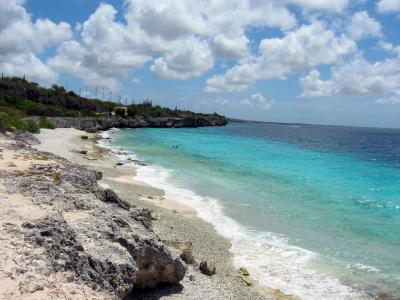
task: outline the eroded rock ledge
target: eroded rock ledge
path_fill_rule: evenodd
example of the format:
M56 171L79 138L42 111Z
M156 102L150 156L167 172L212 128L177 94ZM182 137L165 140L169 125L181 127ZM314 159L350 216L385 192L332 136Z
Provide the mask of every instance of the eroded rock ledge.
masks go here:
M83 118L61 117L48 117L48 120L57 128L76 128L76 129L94 132L97 131L108 130L112 128L141 128L145 127L160 128L174 128L193 127L216 126L223 126L227 124L227 119L221 117L204 116L200 117L153 117L144 118L140 117L129 118L111 117L100 117L96 118L90 117ZM38 117L29 117L37 121Z
M16 140L5 147L31 163L19 168L3 168L0 172L0 179L7 195L21 195L32 202L40 217L27 220L22 219L12 224L2 222L3 229L7 234L23 241L22 247L37 249L31 253L23 253L32 261L55 273L68 274L68 281L88 286L94 291L101 291L113 297L122 298L135 289L154 288L161 283L177 284L184 278L186 266L176 252L163 244L152 230L152 223L148 211L132 207L111 190L103 189L96 181L101 178L101 173L90 170L48 153L38 152L29 146L36 141L31 136L22 138L12 137ZM40 156L40 160L33 159Z

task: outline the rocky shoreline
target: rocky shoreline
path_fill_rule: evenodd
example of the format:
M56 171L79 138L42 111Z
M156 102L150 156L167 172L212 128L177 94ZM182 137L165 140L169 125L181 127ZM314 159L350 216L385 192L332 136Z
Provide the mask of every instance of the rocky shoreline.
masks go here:
M110 117L89 117L85 118L65 117L48 117L48 119L55 128L74 128L90 132L95 132L108 130L112 128L142 128L146 127L161 128L177 128L192 127L219 126L225 126L227 122L226 118L208 116L194 117L182 117L184 118L178 117L174 118L168 117L156 117L142 118L138 117L134 118ZM28 119L38 120L38 117L31 117Z
M68 281L86 285L93 290L108 294L110 298L123 298L135 289L154 288L160 284L178 284L183 278L187 268L177 251L164 245L152 229L152 219L150 211L133 207L109 189L102 188L97 182L102 177L101 173L75 164L49 153L39 152L30 146L39 142L29 134L17 134L5 139L6 143L1 145L3 155L10 154L21 157L24 161L24 167L18 167L18 162L8 162L8 167L1 169L0 175L4 192L1 199L7 201L8 195L17 195L30 200L32 204L40 213L41 218L31 219L27 216L26 220L18 218L12 222L2 222L2 230L36 249L40 249L40 254L33 252L25 253L24 260L32 262L26 268L30 268L32 274L38 277L39 290L44 290L46 286L50 296L54 297L53 292L46 281L46 272L67 274ZM20 267L11 268L9 276L17 280L22 277ZM33 268L36 264L44 268ZM18 296L13 293L9 296Z
M44 130L45 136L40 135L41 145L33 135L23 134L0 136L0 203L1 243L7 246L0 248L0 299L20 298L29 299L228 299L289 299L280 294L258 288L245 269L235 270L229 250L230 242L217 234L210 224L205 223L183 207L166 208L162 191L129 180L132 176L133 168L119 163L110 154L95 145L96 135L82 136L83 132L72 129ZM49 151L53 153L39 151L34 148Z

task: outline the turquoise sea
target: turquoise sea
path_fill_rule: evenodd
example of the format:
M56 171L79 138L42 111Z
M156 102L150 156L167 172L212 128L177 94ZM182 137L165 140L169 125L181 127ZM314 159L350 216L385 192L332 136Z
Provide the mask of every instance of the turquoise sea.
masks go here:
M118 130L108 133L113 139L106 145L117 151L122 159L133 156L149 164L137 170L136 179L166 190L166 195L195 208L200 217L213 224L218 232L232 240L231 250L237 267L246 266L251 274L262 284L305 299L363 299L371 295L379 295L385 299L400 299L400 130L333 126L299 125L264 123L237 123L222 127L183 129L132 129Z

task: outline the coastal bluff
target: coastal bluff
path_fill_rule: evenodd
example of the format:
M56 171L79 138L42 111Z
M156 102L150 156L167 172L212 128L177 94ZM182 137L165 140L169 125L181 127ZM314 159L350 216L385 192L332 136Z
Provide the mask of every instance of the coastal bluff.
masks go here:
M102 177L102 173L71 162L65 159L49 153L38 151L32 147L39 142L34 136L26 133L0 134L0 192L1 206L0 215L1 225L0 274L3 283L2 295L8 295L10 300L34 294L41 299L57 299L67 292L75 299L122 299L134 290L154 288L161 284L177 284L184 278L187 268L177 251L164 245L153 229L151 214L148 210L134 207L119 197L113 190L100 186L98 182Z
M28 81L23 78L13 78L1 77L0 82L0 132L17 130L37 133L40 128L74 128L91 132L105 130L112 128L140 128L144 127L169 128L220 126L228 124L228 118L215 112L211 114L200 113L174 108L162 107L147 99L140 103L133 103L123 105L120 101L116 102L96 99L84 98L72 91L68 91L63 87L54 85L50 88L41 87L37 83Z
M227 124L227 120L224 118L206 116L198 117L192 117L162 117L136 118L100 117L85 117L81 118L71 117L48 117L49 122L56 128L75 128L81 130L92 132L108 130L112 128L143 128L147 127L156 128L187 128L211 126L223 126ZM30 118L35 120L38 118Z

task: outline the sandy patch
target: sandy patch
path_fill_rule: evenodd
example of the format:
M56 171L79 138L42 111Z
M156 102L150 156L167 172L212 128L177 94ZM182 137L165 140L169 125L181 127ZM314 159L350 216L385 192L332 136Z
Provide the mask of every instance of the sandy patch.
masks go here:
M197 215L196 211L192 208L175 200L162 197L159 197L155 198L152 196L143 196L142 195L141 200L148 201L162 208L174 211L175 213L179 213L183 214L187 216L195 216Z
M149 185L145 183L134 179L133 180L133 176L125 175L124 176L120 176L115 178L107 178L107 179L123 183L139 185L147 186Z
M69 211L67 212L63 212L63 216L66 221L72 221L83 220L89 218L89 214L87 212L83 211Z
M78 130L70 128L58 128L53 130L49 129L41 129L40 133L35 136L40 140L41 144L35 146L33 147L41 151L50 152L57 155L70 160L74 157L74 152L81 150L88 150L86 149L81 149L77 147L77 140L79 140L81 135L87 135L85 132Z

